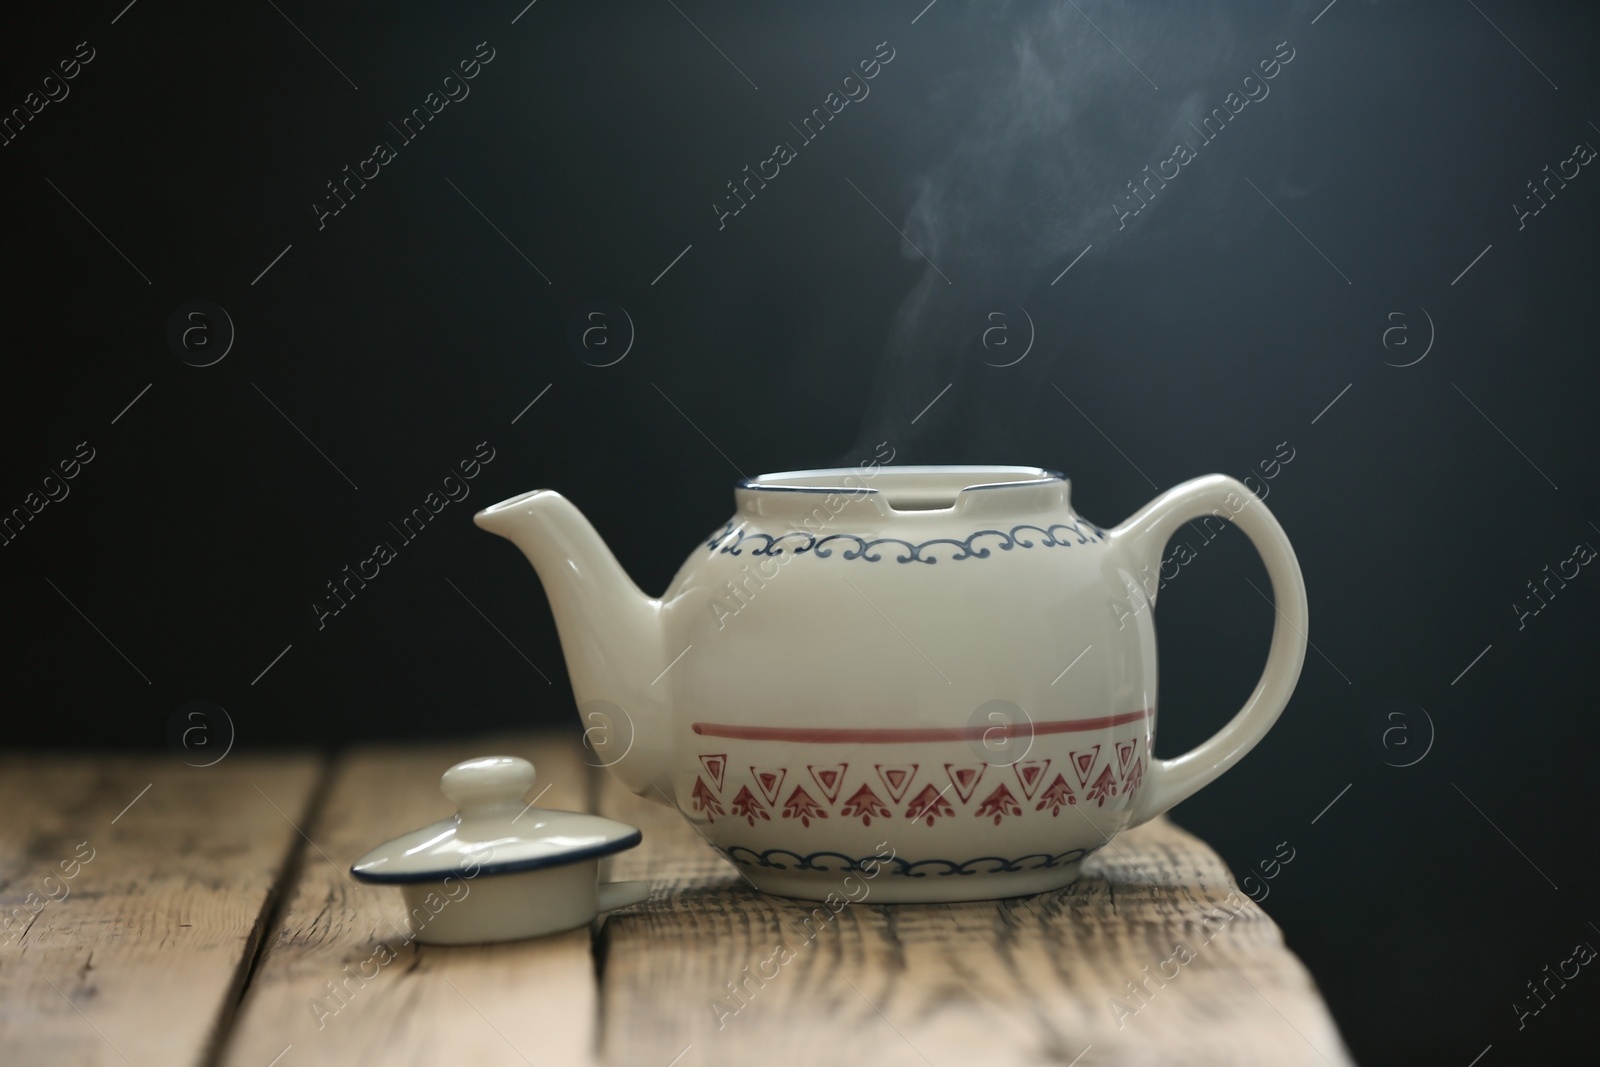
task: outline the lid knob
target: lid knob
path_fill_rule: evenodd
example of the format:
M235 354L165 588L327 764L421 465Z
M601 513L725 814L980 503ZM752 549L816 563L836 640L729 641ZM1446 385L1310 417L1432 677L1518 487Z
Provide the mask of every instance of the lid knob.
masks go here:
M468 760L452 765L441 777L441 791L458 806L458 814L463 817L493 814L522 808L524 796L536 781L536 770L529 760L511 756L488 756Z

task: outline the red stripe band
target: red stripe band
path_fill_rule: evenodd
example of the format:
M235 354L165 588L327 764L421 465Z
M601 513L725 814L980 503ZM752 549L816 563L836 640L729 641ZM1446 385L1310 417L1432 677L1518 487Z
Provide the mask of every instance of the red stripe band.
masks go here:
M692 724L693 731L699 735L751 741L783 741L803 743L886 743L964 741L993 739L997 733L1006 738L1098 730L1141 720L1149 716L1147 709L1101 717L1048 722L950 728L807 728L748 726L698 722Z

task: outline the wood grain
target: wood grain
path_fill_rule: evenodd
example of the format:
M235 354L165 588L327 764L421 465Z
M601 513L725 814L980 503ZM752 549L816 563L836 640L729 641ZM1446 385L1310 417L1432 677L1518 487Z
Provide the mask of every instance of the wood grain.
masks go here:
M604 1012L601 1055L610 1064L747 1064L761 1058L792 1064L1000 1065L1005 1064L1348 1064L1348 1055L1308 975L1263 910L1236 891L1230 874L1213 850L1163 819L1132 831L1092 858L1078 883L1061 891L1007 901L946 905L873 905L869 888L839 910L756 894L687 821L668 808L635 797L608 781L601 787L601 812L643 827L646 844L615 859L616 877L652 879L659 889L644 906L608 918L600 942ZM1144 983L1141 997L1125 983Z
M447 744L359 749L328 767L309 757L234 758L202 771L162 759L0 757L0 901L22 918L0 934L0 1062L288 1067L316 1064L607 1064L654 1067L763 1062L972 1067L976 1064L1349 1064L1349 1058L1316 989L1268 916L1241 894L1212 850L1163 819L1125 835L1091 859L1077 885L1031 898L952 905L875 905L867 878L836 909L757 894L676 811L632 796L587 765L574 735L523 736ZM572 934L502 946L430 947L411 943L398 891L353 883L347 866L378 842L451 813L435 783L449 763L491 751L527 756L539 767L538 804L606 813L644 828L644 844L609 861L610 877L652 880L652 899ZM26 896L66 893L34 914Z
M598 1009L590 929L533 941L493 946L426 946L410 941L400 894L396 889L354 883L347 870L355 859L386 839L452 814L453 806L438 792L438 777L452 762L495 752L532 759L539 775L533 791L541 807L591 810L592 778L572 735L549 737L459 741L431 747L361 748L339 762L322 812L305 830L310 843L295 886L252 981L222 1062L237 1067L264 1067L281 1055L280 1067L322 1064L510 1065L587 1063L595 1043Z
M237 752L214 767L194 768L171 757L5 755L0 763L0 909L13 923L0 930L0 1061L11 1067L39 1064L185 1065L204 1061L218 1025L226 1025L261 931L261 921L298 837L274 803L291 817L302 818L320 774L320 761L310 756L250 757Z

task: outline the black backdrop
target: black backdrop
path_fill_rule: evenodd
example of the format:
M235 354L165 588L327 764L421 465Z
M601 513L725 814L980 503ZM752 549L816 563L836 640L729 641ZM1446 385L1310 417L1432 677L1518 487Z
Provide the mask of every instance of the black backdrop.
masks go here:
M419 4L184 4L111 0L5 14L4 465L5 734L10 746L167 746L174 717L236 734L237 746L320 745L575 721L558 645L537 579L511 547L472 528L472 510L537 485L558 488L582 506L644 589L658 593L694 543L728 514L737 473L861 462L887 440L898 462L1023 462L1067 471L1080 513L1107 526L1179 480L1214 470L1244 476L1289 453L1264 487L1306 570L1314 646L1292 705L1254 755L1176 813L1246 875L1288 843L1294 862L1251 884L1318 979L1358 1059L1373 1063L1539 1061L1592 1036L1600 979L1583 972L1536 1016L1525 985L1600 936L1594 891L1595 579L1573 546L1597 544L1593 248L1600 211L1594 9L1493 3L1250 5L801 5L500 3L452 13ZM1271 627L1262 566L1231 530L1183 568L1161 600L1163 752L1184 751L1226 720L1254 683ZM483 442L493 461L345 607L320 620L314 604ZM809 142L799 121L846 90L857 95ZM727 188L748 167L778 176L736 201ZM438 112L408 141L400 120L430 103ZM873 55L893 57L866 83L843 79ZM1181 136L1196 158L1166 163Z

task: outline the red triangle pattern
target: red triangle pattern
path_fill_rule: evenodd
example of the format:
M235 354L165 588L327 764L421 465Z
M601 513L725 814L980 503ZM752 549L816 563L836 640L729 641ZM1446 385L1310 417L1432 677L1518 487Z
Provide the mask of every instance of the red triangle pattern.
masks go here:
M966 765L945 764L945 769L956 792L964 804L969 802L988 764Z
M821 797L816 798L798 785L780 806L789 768L749 766L750 780L731 801L724 799L733 784L728 781L728 753L705 753L698 756L706 776L698 777L689 799L694 809L708 819L731 816L751 823L771 819L770 809L781 808L784 819L796 819L804 826L835 813L870 825L871 819L889 817L888 803L900 805L912 792L921 764L873 764L874 770L889 798L884 802L865 782L859 782L841 810L838 806L846 791L850 763L805 765ZM1067 762L1081 789L1076 795L1064 773L1053 772L1054 759L1032 759L1009 764L1022 797L1037 811L1058 815L1062 808L1084 802L1104 807L1109 798L1130 797L1143 781L1145 769L1138 738L1111 742L1116 757L1102 766L1099 759L1104 743L1070 753ZM943 763L950 790L968 811L990 764L982 762L971 764ZM930 824L955 812L938 788L925 782L905 813L908 818ZM978 817L1000 820L1021 814L1029 805L1015 798L1007 784L990 783L994 787L977 810Z
M770 806L778 803L777 798L787 773L787 768L759 768L752 766L750 770L752 778Z
M1071 756L1071 761L1081 787L1087 787L1090 775L1097 761L1101 746L1097 744L1085 752L1074 752Z
M1012 766L1026 798L1031 800L1045 778L1052 761L1048 759L1042 760L1020 761Z
M1135 739L1123 742L1117 742L1116 749L1119 759L1120 771L1125 776L1137 744Z
M875 769L891 799L898 804L906 794L919 769L919 764L895 766L876 764Z
M830 803L836 803L849 765L841 763L836 765L808 765L808 769L814 781Z
M719 754L700 754L699 760L719 792L724 786L727 762L727 753Z

